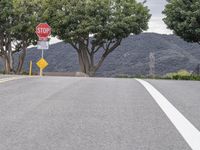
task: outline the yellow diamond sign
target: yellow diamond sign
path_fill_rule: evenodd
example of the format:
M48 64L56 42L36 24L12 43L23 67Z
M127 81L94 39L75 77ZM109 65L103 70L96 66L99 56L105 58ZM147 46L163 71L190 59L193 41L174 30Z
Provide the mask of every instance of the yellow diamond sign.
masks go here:
M44 69L48 66L48 65L47 61L43 58L41 58L37 63L37 65L39 68L43 70Z

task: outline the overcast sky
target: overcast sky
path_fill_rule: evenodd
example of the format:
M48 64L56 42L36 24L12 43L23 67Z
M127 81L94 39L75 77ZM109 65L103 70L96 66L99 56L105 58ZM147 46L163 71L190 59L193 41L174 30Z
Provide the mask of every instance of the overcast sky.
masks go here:
M166 26L162 20L162 19L164 16L162 15L162 11L163 11L166 4L167 3L166 0L147 0L147 3L144 5L147 5L151 11L152 16L150 21L149 24L149 28L148 32L154 32L164 34L171 34L172 32L166 28ZM141 2L145 0L137 0Z

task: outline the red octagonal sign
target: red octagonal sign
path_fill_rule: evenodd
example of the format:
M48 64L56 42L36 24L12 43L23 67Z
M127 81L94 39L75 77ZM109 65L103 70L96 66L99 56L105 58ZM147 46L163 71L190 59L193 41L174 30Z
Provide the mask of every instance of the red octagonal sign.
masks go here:
M46 40L48 37L49 36L51 35L51 27L46 23L40 23L36 28L36 33L40 40Z

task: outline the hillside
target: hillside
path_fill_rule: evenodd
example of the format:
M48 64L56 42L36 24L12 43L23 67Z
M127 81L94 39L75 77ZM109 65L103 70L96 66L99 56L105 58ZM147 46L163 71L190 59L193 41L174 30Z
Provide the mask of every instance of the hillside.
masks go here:
M173 72L182 69L186 69L192 71L200 62L200 45L196 44L187 43L178 37L174 35L164 35L152 33L145 33L135 36L131 36L123 40L121 46L108 56L106 60L103 65L97 73L97 76L115 76L123 74L134 75L149 75L149 53L154 51L156 60L155 70L157 75L163 75L169 72ZM51 72L72 72L79 71L79 67L78 62L76 51L69 45L62 42L50 46L49 50L45 51L45 58L49 63L49 67L44 71ZM28 71L28 63L31 59L35 64L40 57L42 51L32 48L28 50L24 69ZM38 71L36 65L33 66L34 71Z

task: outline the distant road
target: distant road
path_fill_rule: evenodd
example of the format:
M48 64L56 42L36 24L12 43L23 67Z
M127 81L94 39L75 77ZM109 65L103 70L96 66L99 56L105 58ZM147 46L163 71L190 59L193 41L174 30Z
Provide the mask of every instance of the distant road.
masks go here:
M0 150L192 150L190 149L200 150L199 144L200 138L200 82L184 81L137 80L131 79L84 78L54 77L23 77L17 76L11 80L12 76L0 76Z

